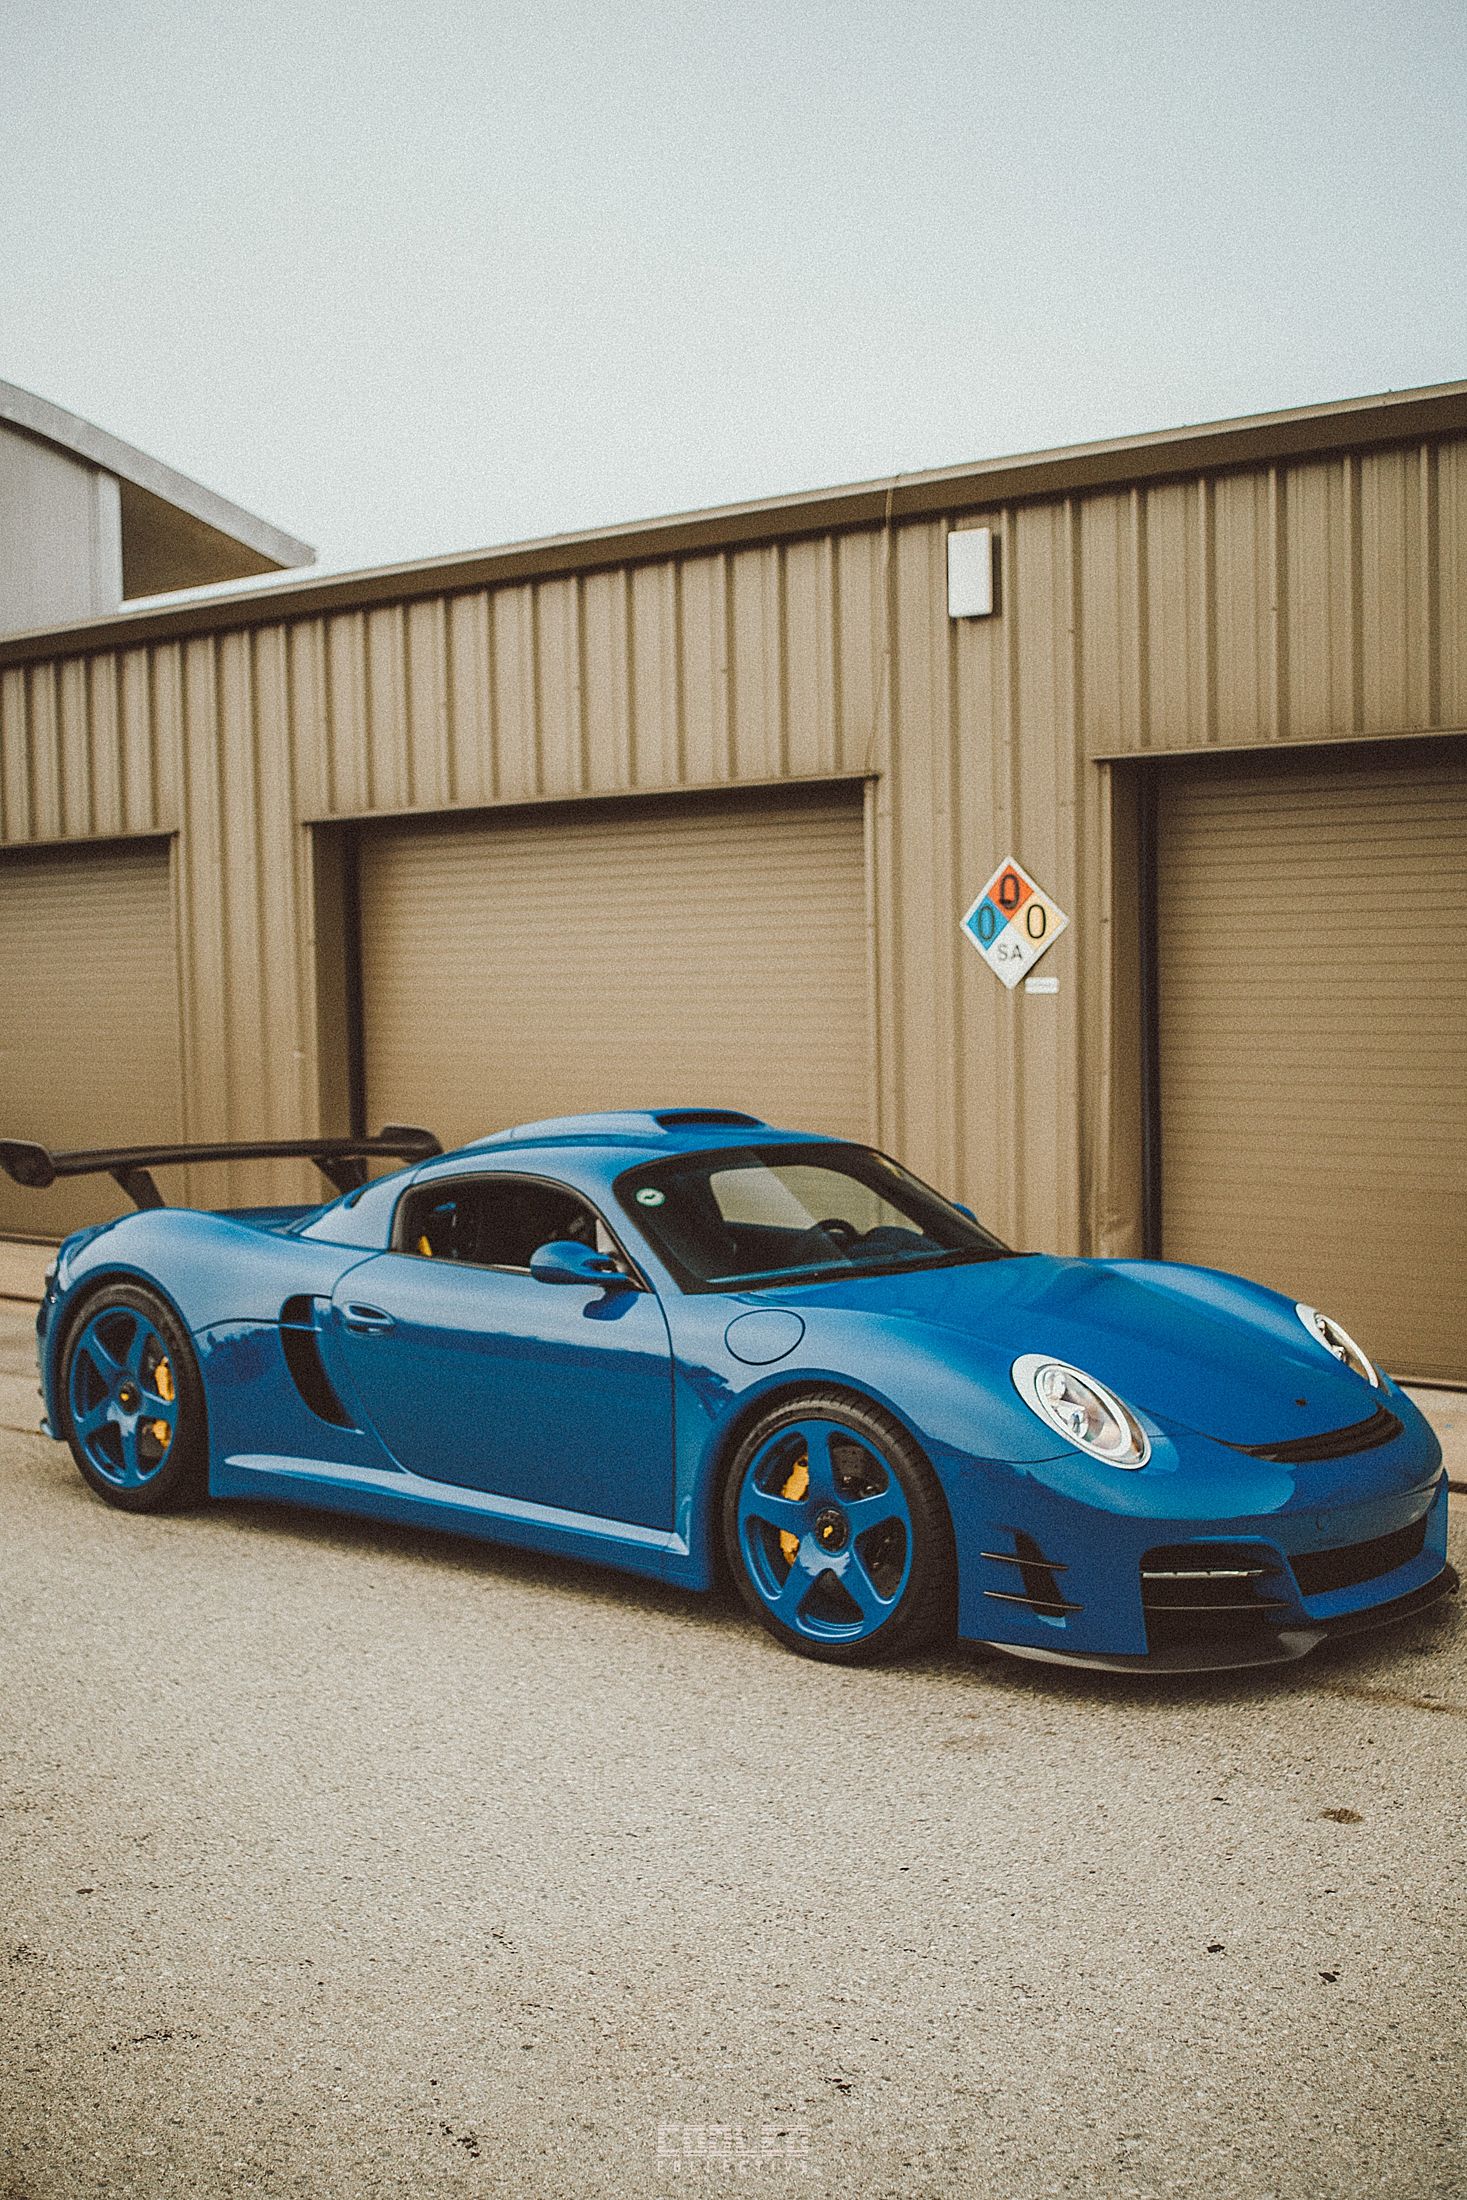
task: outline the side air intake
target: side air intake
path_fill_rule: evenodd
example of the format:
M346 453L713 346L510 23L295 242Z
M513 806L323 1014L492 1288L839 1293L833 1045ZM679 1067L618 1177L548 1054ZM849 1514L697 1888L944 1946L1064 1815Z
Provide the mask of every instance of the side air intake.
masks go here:
M356 1426L329 1380L320 1355L314 1301L307 1294L289 1298L281 1309L279 1324L282 1347L289 1373L302 1400L313 1415L330 1425L349 1428Z

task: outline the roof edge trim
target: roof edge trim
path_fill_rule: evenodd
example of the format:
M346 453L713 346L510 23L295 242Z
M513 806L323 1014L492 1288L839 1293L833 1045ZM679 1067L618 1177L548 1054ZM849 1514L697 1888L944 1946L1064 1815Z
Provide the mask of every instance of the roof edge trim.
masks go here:
M13 635L0 640L0 665L281 622L344 608L370 607L689 554L1000 506L1009 503L1467 432L1467 380L1147 433L753 501L325 577L269 584L266 588Z

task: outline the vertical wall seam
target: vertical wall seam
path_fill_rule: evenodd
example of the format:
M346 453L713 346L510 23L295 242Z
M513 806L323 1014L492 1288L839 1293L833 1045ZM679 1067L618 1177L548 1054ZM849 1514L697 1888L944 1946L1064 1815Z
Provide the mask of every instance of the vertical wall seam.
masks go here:
M1346 544L1346 578L1349 654L1348 726L1350 731L1363 731L1365 714L1364 693L1364 560L1361 462L1357 453L1351 452L1345 458Z
M1419 595L1420 642L1423 671L1421 723L1433 728L1441 723L1441 659L1440 572L1438 518L1438 453L1436 443L1428 442L1421 447L1419 472L1420 494L1419 520L1421 575Z
M312 829L302 823L295 791L298 786L298 730L300 723L296 652L302 634L299 624L291 623L281 628L281 722L277 736L277 765L284 788L290 790L286 821L293 874L294 1045L295 1077L293 1129L324 1129L321 1106L320 1013L317 998L318 922L315 887L314 839Z
M1130 492L1132 567L1133 630L1132 639L1133 705L1136 715L1137 747L1148 751L1152 743L1150 664L1150 599L1148 534L1146 492L1134 485Z
M455 805L458 798L457 749L457 705L456 650L454 641L452 613L457 600L442 596L436 600L433 622L433 637L439 683L436 718L438 749L440 800L449 807Z
M1000 740L1002 756L991 761L990 772L997 763L1006 819L1004 847L1017 846L1025 823L1021 813L1020 747L1022 719L1018 553L1019 523L1017 510L1010 506L1002 511L1003 599L1003 642L1000 654L1003 678ZM1006 1213L1014 1242L1022 1246L1026 1240L1027 1201L1025 1195L1024 1107L1025 1077L1015 992L1006 990L999 1011L998 1030L1003 1034L1008 1092L1008 1118L1015 1134L1006 1142L1002 1175Z
M723 708L723 776L732 784L738 777L737 719L739 698L733 557L724 551L719 557L722 624L721 643L721 665Z
M483 651L482 668L486 686L484 726L488 752L480 761L480 783L484 796L491 801L497 798L501 780L501 716L498 686L498 642L494 591L485 589L481 599L483 610Z
M530 725L531 763L530 785L537 795L545 795L545 732L543 720L543 685L541 675L542 622L540 584L534 584L528 591L525 605L528 621L528 692L527 699Z
M1267 479L1269 599L1270 625L1271 733L1274 740L1287 740L1290 726L1289 689L1289 616L1286 470L1275 463L1268 468Z
M118 830L122 829L125 812L125 769L123 655L119 652L112 652L109 657L112 706L111 737L111 768L113 787L113 806ZM154 824L164 822L155 816Z
M900 577L897 571L891 495L889 491L881 568L882 659L872 730L872 760L881 766L878 801L882 828L879 845L878 884L880 917L886 950L883 960L884 990L877 1009L884 1019L883 1064L885 1078L880 1135L898 1150L906 1143L908 1116L904 1086L898 1072L902 1012L900 979L906 929L902 917L901 858L896 827L896 809L900 798L902 717L896 667L901 621Z
M959 622L946 616L946 523L931 530L928 588L938 626L936 638L946 692L941 728L942 751L937 760L936 787L940 816L934 823L934 855L940 857L936 918L939 945L940 997L945 1006L947 1088L951 1097L950 1109L939 1112L939 1140L944 1186L952 1187L961 1179L967 1148L967 1096L965 1028L959 955L963 948L955 918L961 904L959 883L962 872L962 728L959 655Z
M251 959L253 1021L258 1034L258 1086L271 1136L277 1133L270 1023L271 1015L265 971L272 890L266 842L268 827L261 798L266 779L262 770L259 682L260 628L247 631L241 662L244 684L244 762L250 782L250 863L255 885L255 937ZM236 981L233 972L226 973L226 984L233 990Z
M1083 673L1084 577L1079 499L1070 495L1063 503L1066 586L1066 710L1063 724L1056 728L1056 782L1068 813L1065 852L1070 874L1070 895L1082 927L1091 901L1083 841L1083 821L1090 791L1090 768L1085 760L1085 722ZM1099 1028L1103 1047L1103 993L1098 1002L1085 980L1094 964L1094 950L1078 939L1072 946L1076 982L1065 1035L1077 1122L1076 1174L1078 1201L1076 1241L1079 1252L1089 1252L1093 1238L1092 1205L1099 1157L1095 1150L1099 1116L1083 1075L1087 1030ZM1103 904L1098 937L1105 939Z
M1200 612L1199 623L1201 730L1204 746L1217 743L1219 714L1217 629L1218 619L1216 567L1215 488L1212 476L1202 475L1198 484L1198 508Z
M577 574L572 577L572 636L575 662L573 675L576 743L576 792L586 793L593 784L586 664L587 665L585 576Z
M883 782L869 777L863 782L863 845L866 901L867 981L868 1017L867 1040L868 1089L868 1119L872 1136L879 1145L882 1141L884 1058L881 1009L885 976L882 963L879 890L880 872L877 845L880 828L880 804Z
M633 577L633 569L629 566L622 571L622 612L625 637L623 695L625 733L620 784L629 793L637 784L637 758L639 754L637 699L637 668L638 658Z
M25 720L23 749L24 837L28 840L43 837L38 830L37 807L37 684L42 673L49 668L42 664L31 663L25 667L23 676L25 685Z
M96 660L85 657L78 668L78 709L75 723L68 728L68 744L80 748L74 773L78 780L87 834L94 834L106 828L99 821L97 770L97 753L99 746L93 721L93 667Z
M830 746L827 760L830 770L838 770L842 759L846 696L844 665L842 613L842 584L837 540L833 534L825 538L827 577L828 626L831 674L829 706Z
M342 799L339 748L341 735L331 641L332 621L324 617L319 622L319 663L325 736L321 773L327 806L333 813L347 806Z
M168 841L170 943L172 951L173 992L177 1019L178 1044L175 1053L175 1120L178 1125L180 1143L187 1143L191 1137L188 1078L186 1072L189 1009L184 978L184 874L182 832L175 829Z
M85 831L88 835L98 832L97 768L100 745L94 720L93 670L96 659L83 659L78 668L79 702L79 722L67 737L80 748L77 763Z
M160 760L155 730L158 722L157 682L159 651L148 647L143 654L143 687L147 716L143 760L147 815L151 820L158 817L160 809ZM175 645L179 669L178 692L179 717L176 728L177 749L173 760L172 789L174 796L172 808L175 821L181 828L183 816L183 792L181 765L184 736L182 716L183 688L181 645Z
M786 545L781 541L774 549L776 629L775 636L776 670L776 772L780 777L789 776L791 743L791 693L789 669L788 558Z
M354 615L354 635L358 642L358 684L360 704L361 781L365 798L365 807L370 810L379 806L375 753L375 712L370 669L369 611Z
M670 571L671 632L670 636L672 771L675 782L686 778L687 741L685 652L687 645L683 559L672 560Z

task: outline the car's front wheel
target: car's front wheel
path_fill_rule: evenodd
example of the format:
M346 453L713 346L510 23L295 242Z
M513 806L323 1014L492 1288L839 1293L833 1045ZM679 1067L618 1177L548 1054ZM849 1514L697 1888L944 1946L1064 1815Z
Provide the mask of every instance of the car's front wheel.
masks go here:
M207 1451L203 1386L189 1339L174 1312L160 1297L140 1286L120 1283L105 1287L83 1304L73 1319L63 1352L62 1383L68 1443L85 1481L109 1503L133 1512L158 1512L191 1503L205 1493Z
M906 1433L878 1412L838 1393L816 1392L782 1402L748 1432L731 1464L724 1491L723 1528L729 1562L743 1600L776 1638L793 1650L818 1659L849 1664L874 1662L914 1651L950 1623L954 1571L949 1517L933 1471Z

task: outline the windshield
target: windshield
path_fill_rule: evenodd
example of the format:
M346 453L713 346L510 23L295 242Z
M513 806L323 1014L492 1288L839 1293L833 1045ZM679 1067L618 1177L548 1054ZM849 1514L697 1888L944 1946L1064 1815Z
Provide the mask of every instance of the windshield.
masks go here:
M829 1144L731 1148L638 1167L617 1179L616 1195L685 1290L741 1289L784 1281L818 1280L1003 1257L1008 1249L965 1214L885 1157L859 1145Z

